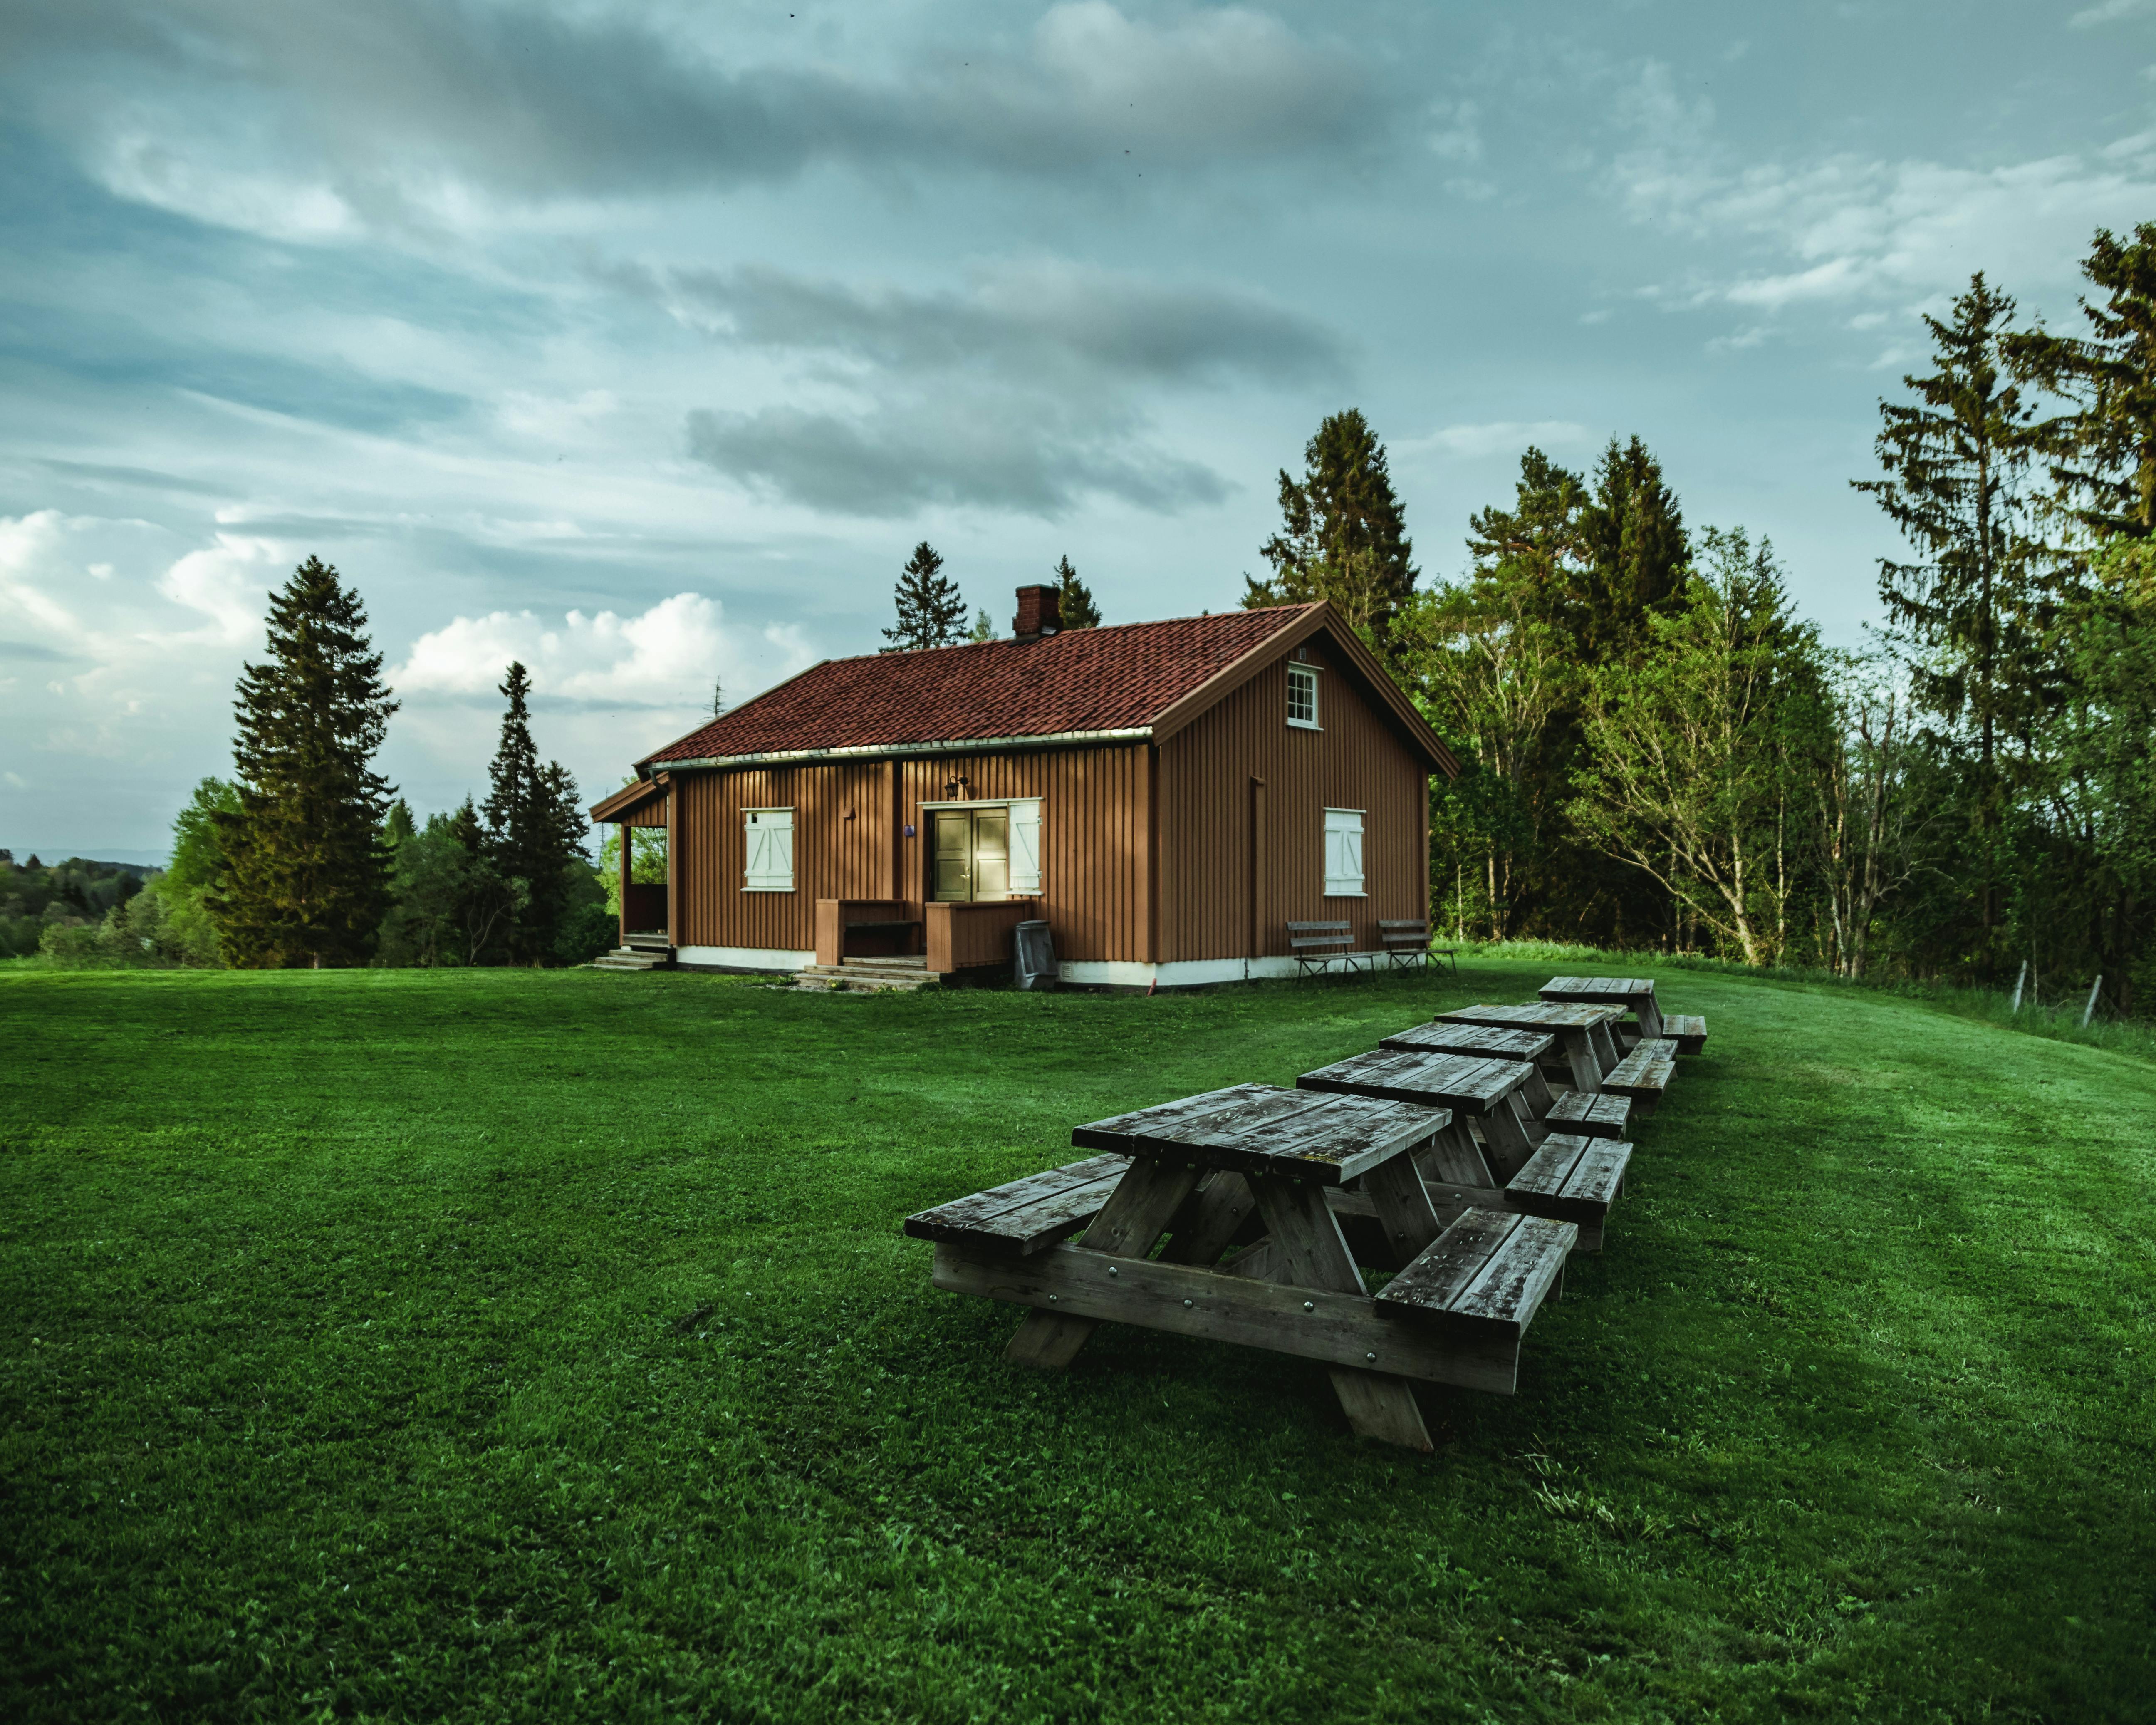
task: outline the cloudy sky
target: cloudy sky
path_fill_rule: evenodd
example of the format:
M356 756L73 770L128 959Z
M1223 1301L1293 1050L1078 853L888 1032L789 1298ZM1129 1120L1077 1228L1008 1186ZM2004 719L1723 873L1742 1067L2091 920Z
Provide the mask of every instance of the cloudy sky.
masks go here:
M1980 268L2055 326L2074 317L2076 262L2094 228L2156 218L2156 0L1953 4L1121 5L492 3L480 0L0 0L0 845L151 858L194 780L228 765L230 690L275 583L311 552L360 587L402 699L385 764L424 814L482 788L507 660L533 667L539 740L596 798L642 752L692 724L716 676L736 700L818 658L873 649L907 550L930 538L969 598L1008 621L1013 588L1070 554L1115 622L1230 606L1275 516L1274 479L1327 412L1359 404L1389 442L1426 579L1458 573L1469 512L1507 496L1525 444L1584 466L1609 435L1640 433L1665 462L1689 519L1769 534L1831 639L1858 636L1886 536L1846 480L1869 471L1877 398L1923 357L1918 321Z

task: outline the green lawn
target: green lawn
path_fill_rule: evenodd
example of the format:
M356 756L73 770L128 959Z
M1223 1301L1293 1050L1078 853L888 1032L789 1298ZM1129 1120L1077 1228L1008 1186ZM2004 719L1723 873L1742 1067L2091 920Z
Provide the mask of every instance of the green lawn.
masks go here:
M1062 1378L1015 1374L998 1357L1014 1313L932 1291L907 1212L1059 1161L1073 1122L1239 1080L1288 1081L1444 1004L1526 997L1548 963L1481 963L1460 977L1162 996L812 997L706 976L470 973L0 975L0 1581L6 1719L702 1717L735 1720L2126 1719L2156 1717L2156 1409L2150 1404L2156 1066L1855 992L1671 972L1667 1003L1707 1014L1712 1034L1639 1143L1609 1239L1530 1332L1517 1398L1428 1392L1434 1457L1357 1444L1315 1365L1110 1327Z

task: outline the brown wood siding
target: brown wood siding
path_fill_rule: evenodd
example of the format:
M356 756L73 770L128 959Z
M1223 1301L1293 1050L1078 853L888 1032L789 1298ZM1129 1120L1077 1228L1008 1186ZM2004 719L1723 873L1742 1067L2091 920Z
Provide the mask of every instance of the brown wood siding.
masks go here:
M1312 660L1320 665L1320 732L1287 726L1286 657L1266 667L1159 748L1161 960L1170 961L1250 957L1253 922L1260 934L1260 955L1286 953L1285 923L1291 920L1351 921L1358 948L1378 946L1378 921L1426 916L1426 777L1419 761L1331 663L1322 639L1311 644ZM1364 809L1365 899L1329 899L1323 896L1323 809Z
M815 947L814 906L817 899L926 898L922 838L893 837L907 824L925 833L922 802L1041 799L1042 890L1037 898L1061 958L1142 959L1149 957L1147 748L1138 745L677 773L683 875L675 944L808 951ZM783 893L744 891L743 810L761 806L794 809L794 891Z

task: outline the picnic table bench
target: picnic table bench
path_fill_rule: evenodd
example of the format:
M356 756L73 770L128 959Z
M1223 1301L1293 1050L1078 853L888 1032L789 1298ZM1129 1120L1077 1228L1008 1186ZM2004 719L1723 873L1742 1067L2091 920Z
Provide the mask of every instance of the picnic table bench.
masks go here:
M1549 1132L1522 1094L1531 1078L1540 1079L1527 1063L1479 1056L1379 1049L1298 1076L1297 1089L1371 1096L1450 1110L1455 1122L1435 1137L1458 1135L1471 1118L1480 1132L1490 1165L1506 1180L1524 1165ZM1465 1147L1473 1148L1471 1136L1464 1140Z
M1598 1005L1617 1005L1630 1010L1636 1019L1641 1038L1661 1038L1665 1033L1652 979L1578 977L1556 977L1537 991L1543 1001Z
M1643 1114L1652 1113L1673 1075L1679 1044L1673 1039L1643 1039L1615 1067L1604 1076L1604 1092L1629 1098Z
M1695 1055L1702 1051L1707 1035L1706 1019L1701 1015L1669 1014L1663 1020L1664 1034L1677 1041L1681 1055Z
M1509 1005L1481 1004L1440 1014L1435 1022L1550 1034L1558 1038L1564 1065L1575 1091L1598 1092L1603 1072L1616 1065L1620 1057L1609 1027L1624 1014L1620 1006L1563 1003L1541 1003Z
M1427 1452L1432 1446L1409 1386L1412 1379L1513 1393L1522 1336L1560 1279L1579 1226L1543 1215L1466 1207L1449 1224L1440 1219L1412 1153L1451 1122L1449 1111L1365 1096L1243 1085L1091 1123L1073 1131L1073 1144L1098 1155L909 1217L906 1232L935 1242L934 1285L1030 1307L1005 1353L1010 1361L1053 1369L1069 1364L1101 1320L1260 1347L1324 1363L1355 1432ZM1330 1201L1352 1183L1399 1272L1373 1297ZM1225 1263L1221 1255L1254 1232L1257 1235Z

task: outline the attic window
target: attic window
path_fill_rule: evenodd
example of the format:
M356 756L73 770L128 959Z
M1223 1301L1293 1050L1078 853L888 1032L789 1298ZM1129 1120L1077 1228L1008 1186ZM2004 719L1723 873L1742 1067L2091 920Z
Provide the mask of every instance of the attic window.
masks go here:
M1319 730L1318 716L1317 672L1315 667L1291 664L1287 669L1287 723L1293 727Z

